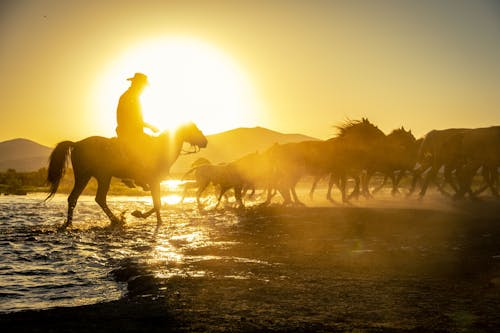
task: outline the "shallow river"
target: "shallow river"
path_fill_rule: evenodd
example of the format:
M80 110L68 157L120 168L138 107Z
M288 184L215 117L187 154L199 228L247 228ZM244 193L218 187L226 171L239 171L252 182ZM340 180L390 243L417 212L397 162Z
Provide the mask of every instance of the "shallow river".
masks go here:
M41 193L25 196L0 196L0 312L9 312L18 310L80 305L118 299L126 293L126 284L116 281L111 272L135 265L147 266L158 278L166 278L177 275L189 276L206 275L205 271L190 271L190 263L208 258L185 253L195 253L197 247L212 246L223 248L229 244L211 244L209 224L237 224L237 217L229 211L209 212L201 215L191 201L182 206L175 203L177 197L164 197L162 212L165 224L155 233L156 221L154 215L146 220L135 219L129 213L136 209L144 211L151 207L150 197L108 197L110 209L118 213L126 211L126 227L121 230L106 230L109 221L91 196L81 196L75 211L73 226L65 232L58 232L56 228L64 222L66 211L66 195L58 194L50 202L43 202L44 197ZM229 258L238 261L253 261L246 258Z

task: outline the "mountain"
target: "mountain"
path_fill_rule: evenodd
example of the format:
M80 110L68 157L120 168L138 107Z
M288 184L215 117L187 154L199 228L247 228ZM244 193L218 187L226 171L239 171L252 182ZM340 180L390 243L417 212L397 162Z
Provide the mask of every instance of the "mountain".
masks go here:
M211 135L207 135L208 142L208 146L195 154L185 155L181 155L173 166L171 171L174 173L184 172L190 168L192 162L199 158L205 158L215 164L219 163L230 162L247 154L258 151L262 152L276 143L282 144L292 142L298 142L308 140L319 140L315 138L300 134L286 134L260 127L252 128L239 128Z
M47 166L48 159L51 152L52 148L42 145L30 140L19 138L7 141L0 142L0 171L3 172L10 168L14 169L19 172L35 171L43 167Z
M275 143L281 143L296 142L308 140L318 140L302 134L286 134L260 127L253 128L239 128L211 135L207 135L208 143L207 147L194 154L181 155L171 169L172 173L183 173L189 169L194 161L199 158L205 158L215 164L219 163L230 162L247 154L257 151L261 152L273 145ZM34 171L48 166L48 159L52 149L27 139L16 139L8 141L0 142L0 172L3 172L10 168L14 169L19 172Z

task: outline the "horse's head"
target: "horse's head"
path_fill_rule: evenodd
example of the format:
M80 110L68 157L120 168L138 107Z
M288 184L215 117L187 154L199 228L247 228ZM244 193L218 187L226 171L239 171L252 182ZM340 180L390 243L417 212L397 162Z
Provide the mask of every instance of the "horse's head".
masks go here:
M410 147L415 145L416 139L412 133L411 134L411 130L406 131L403 126L401 127L392 131L389 135L387 135L388 140L390 140L406 147Z
M202 132L194 123L191 122L186 124L179 127L176 132L177 137L184 142L190 143L192 145L200 148L204 148L208 145L208 140Z
M348 120L342 124L336 127L339 131L338 137L350 140L361 141L365 142L372 141L384 138L385 134L376 126L370 122L367 118L362 118L362 121L356 120Z

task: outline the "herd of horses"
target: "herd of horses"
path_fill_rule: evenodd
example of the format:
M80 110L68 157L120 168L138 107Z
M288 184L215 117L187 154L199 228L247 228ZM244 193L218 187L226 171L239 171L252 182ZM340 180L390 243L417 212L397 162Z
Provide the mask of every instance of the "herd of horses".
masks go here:
M261 204L268 205L276 192L281 194L284 205L303 205L296 193L296 184L306 176L314 178L310 193L311 199L319 180L329 176L328 189L325 197L333 203L332 192L334 184L339 189L344 203L349 203L352 198L364 196L370 199L389 179L392 183L392 194L399 193L402 178L406 176L410 177L407 195L414 193L420 184L419 197L425 196L429 184L434 183L442 193L458 198L469 196L474 199L483 191L490 189L492 194L498 197L498 169L500 165L500 126L486 128L433 130L418 141L411 132L402 127L394 130L387 135L367 119L346 122L338 127L339 133L336 137L324 141L314 140L274 145L262 153L252 153L228 164L217 165L207 164L197 165L187 172L184 179L193 175L194 181L189 188L197 187L196 198L198 205L202 207L200 198L209 184L217 185L219 189L216 208L219 204L222 197L229 189L233 189L237 205L243 206L243 196L247 189L263 188L267 190L267 200ZM374 189L369 185L375 174L384 175L384 181ZM347 185L349 180L353 181L354 186L351 190ZM438 175L439 170L443 170L444 181ZM480 181L475 180L479 170ZM186 186L182 201L186 195L188 187Z
M410 175L408 196L414 193L420 185L420 197L424 196L429 185L433 182L445 194L444 187L451 188L453 197L460 198L467 196L475 198L488 188L494 196L498 197L500 157L500 126L483 128L434 130L417 140L411 132L401 127L387 135L367 119L346 121L338 127L339 135L327 140L315 140L282 144L275 144L262 153L255 152L223 165L201 164L192 168L186 175L194 174L198 206L202 206L200 198L207 186L211 183L220 187L217 205L228 190L233 189L237 204L244 207L243 196L248 189L262 188L267 190L267 198L261 205L268 205L277 192L283 197L283 205L303 205L296 193L296 184L307 175L314 179L310 193L311 198L319 180L329 176L327 199L333 202L332 193L334 185L339 189L344 203L349 203L352 198L360 196L371 197L389 179L392 183L392 194L398 193L402 178ZM47 180L50 185L49 199L56 193L70 155L75 179L74 186L68 198L67 219L60 229L65 229L71 225L77 200L91 178L95 178L98 184L96 201L110 219L112 227L123 225L123 214L119 218L107 207L106 198L112 177L133 178L130 159L123 158L123 150L116 138L90 137L77 142L65 141L58 144L50 156ZM160 182L168 177L170 168L182 152L184 143L188 143L195 147L194 151L207 146L207 139L194 123L190 123L171 133L167 132L150 139L150 143L144 147L145 160L140 164L147 179L140 179L149 185L153 201L153 208L146 212L134 211L133 216L145 218L156 212L157 228L163 223L160 214L161 203ZM384 176L383 184L372 190L369 183L376 173ZM436 175L443 169L443 181ZM352 190L348 184L349 180L355 184Z

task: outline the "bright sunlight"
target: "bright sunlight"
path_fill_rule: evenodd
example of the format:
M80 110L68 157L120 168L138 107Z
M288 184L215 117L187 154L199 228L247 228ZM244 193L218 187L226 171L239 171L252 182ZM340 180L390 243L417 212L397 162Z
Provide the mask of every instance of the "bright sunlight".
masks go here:
M260 102L247 75L230 56L210 45L194 39L175 37L169 38L160 38L141 43L129 49L107 66L96 87L95 107L96 117L115 124L115 110L119 96L126 90L129 84L126 78L133 76L134 72L142 72L148 76L150 85L144 92L142 98L144 120L161 129L170 129L188 121L194 121L202 131L209 134L223 131L242 126L255 126L259 122Z

